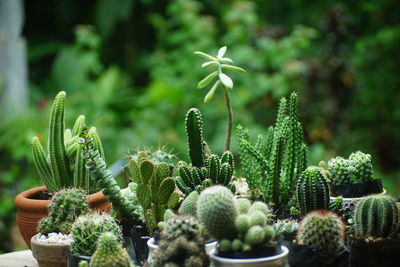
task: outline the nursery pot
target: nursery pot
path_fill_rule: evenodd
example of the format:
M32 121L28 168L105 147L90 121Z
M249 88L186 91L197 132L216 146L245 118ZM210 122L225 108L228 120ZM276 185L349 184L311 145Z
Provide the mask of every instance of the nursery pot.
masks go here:
M331 183L330 186L331 195L336 197L337 196L341 196L344 198L359 198L364 197L370 195L380 194L384 192L385 192L382 186L382 180L378 178L371 181L352 184L336 185L335 185Z
M148 257L149 253L149 248L147 244L148 240L152 237L149 236L145 227L141 225L137 225L131 230L131 234L133 247L135 254L136 259L135 260L135 264L141 265L145 262Z
M212 249L210 256L211 262L211 266L218 267L245 267L243 266L250 267L282 267L287 264L288 256L289 251L287 247L281 245L281 251L277 254L272 256L259 258L239 259L231 258L227 258L216 256L216 248Z
M91 256L79 255L74 255L71 253L69 253L68 256L68 267L79 267L79 263L82 261L90 262Z
M344 204L348 204L357 201L362 200L364 198L372 196L380 196L387 195L387 191L383 188L381 193L376 194L368 195L361 197L346 197L348 198L343 197L342 200ZM337 198L338 197L330 196L330 202L332 202L336 200Z
M151 261L158 246L155 242L154 238L150 238L147 242L147 243L149 250L149 254L147 260L149 262ZM218 241L212 241L214 242L206 243L205 246L205 250L207 255L210 255L212 251L216 248L217 242Z
M37 235L34 235L31 239L31 243L32 253L33 257L38 261L39 267L67 267L67 260L69 252L70 244L51 244L40 242L36 240Z
M25 242L30 249L31 247L31 238L37 233L37 229L38 223L40 219L48 215L48 206L51 202L51 200L43 200L39 199L40 192L44 192L47 190L45 186L30 189L21 193L16 196L15 200L15 204L17 208L16 221L19 228L21 234ZM101 191L87 196L89 204L92 208L97 210L108 211L111 209L111 205Z

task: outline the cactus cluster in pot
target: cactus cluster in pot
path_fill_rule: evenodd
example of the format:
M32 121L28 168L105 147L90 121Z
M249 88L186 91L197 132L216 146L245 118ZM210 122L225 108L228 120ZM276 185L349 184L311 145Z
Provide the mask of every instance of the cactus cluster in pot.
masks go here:
M266 247L276 247L278 239L274 228L272 225L273 214L270 208L264 202L256 202L252 204L246 199L237 200L228 188L221 186L212 186L203 191L200 195L198 202L197 216L206 229L207 233L218 240L218 252L244 252Z
M230 151L226 151L221 155L210 154L206 152L208 148L206 143L203 138L203 125L202 116L199 110L195 108L191 108L187 113L185 121L189 154L191 162L191 164L181 161L178 165L178 171L179 175L176 179L178 188L186 195L188 195L195 190L199 192L208 187L217 184L228 186L234 193L236 190L235 186L231 184L234 168L234 160L233 155Z
M38 137L34 136L31 143L34 162L38 172L49 192L56 192L63 188L74 187L84 189L86 193L93 193L100 190L97 186L95 177L92 176L85 167L86 161L83 155L83 131L86 129L85 118L82 114L77 118L72 129L65 128L65 111L66 93L62 90L56 96L52 106L50 118L48 142L47 143L48 152L47 155ZM104 160L104 153L103 148L95 127L91 127L86 133L93 141L93 149L97 151Z

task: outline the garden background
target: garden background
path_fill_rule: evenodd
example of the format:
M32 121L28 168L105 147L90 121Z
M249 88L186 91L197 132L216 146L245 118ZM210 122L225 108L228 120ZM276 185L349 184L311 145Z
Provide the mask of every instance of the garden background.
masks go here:
M208 72L200 67L203 61L192 53L197 50L215 55L221 45L228 45L227 56L234 59L235 64L246 69L248 74L233 74L235 86L232 92L235 125L239 123L249 128L255 136L273 123L279 98L297 90L299 97L299 111L309 149L309 166L337 155L348 156L351 152L359 150L371 154L376 177L382 177L386 189L396 197L400 191L400 16L400 2L387 0L345 1L317 1L295 0L289 1L199 0L94 0L90 1L70 0L44 0L30 1L14 0L21 4L21 34L26 46L27 85L20 93L16 108L9 105L5 77L0 77L0 209L0 253L18 249L12 241L15 218L14 196L19 192L41 184L33 163L30 146L31 139L35 134L46 141L50 105L57 92L64 89L67 93L67 123L69 127L78 114L86 114L88 125L96 126L105 146L106 160L109 165L121 158L132 148L164 146L184 160L187 156L183 118L190 107L197 107L203 112L206 139L215 152L222 152L224 145L226 114L223 96L219 91L210 103L203 104L204 91L196 88L196 83ZM0 19L0 34L4 29L4 20ZM0 8L5 8L5 3L13 0L2 0ZM237 153L237 145L234 137L233 152Z

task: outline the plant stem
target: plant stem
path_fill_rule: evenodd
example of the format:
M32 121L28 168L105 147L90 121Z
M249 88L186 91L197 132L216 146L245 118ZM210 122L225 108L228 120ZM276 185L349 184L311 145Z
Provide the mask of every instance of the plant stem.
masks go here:
M226 106L227 107L228 117L226 133L225 150L226 151L230 150L231 137L232 133L233 119L233 111L231 105L231 101L229 91L228 92L229 89L224 86L222 86L224 90L224 94Z

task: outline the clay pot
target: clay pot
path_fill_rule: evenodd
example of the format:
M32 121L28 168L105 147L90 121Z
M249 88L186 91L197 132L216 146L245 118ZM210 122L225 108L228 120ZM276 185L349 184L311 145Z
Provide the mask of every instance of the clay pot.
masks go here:
M51 201L49 200L41 200L35 199L40 192L48 190L45 186L30 189L21 193L16 196L15 200L15 204L17 208L16 222L19 228L21 234L25 242L30 249L31 247L31 239L37 232L37 228L39 220L44 217L48 215L48 206ZM111 205L101 191L87 196L89 204L93 209L97 210L108 211L111 209Z
M50 244L39 242L35 239L37 235L34 235L31 239L32 250L32 254L34 258L38 261L39 267L67 267L67 262L70 246L69 244Z

